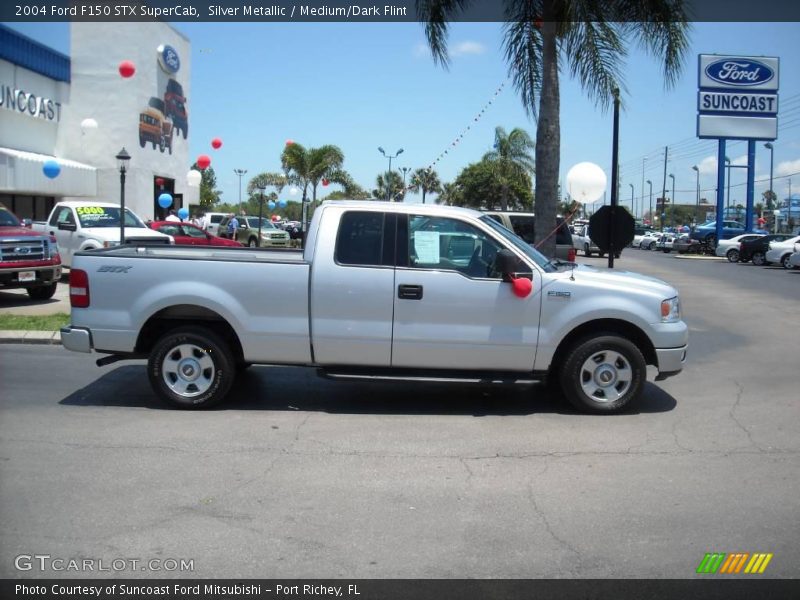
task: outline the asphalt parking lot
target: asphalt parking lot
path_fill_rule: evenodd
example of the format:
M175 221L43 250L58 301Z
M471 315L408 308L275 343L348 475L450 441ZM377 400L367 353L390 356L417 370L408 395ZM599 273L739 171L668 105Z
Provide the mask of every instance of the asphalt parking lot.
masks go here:
M191 413L170 410L152 396L141 361L96 368L93 356L70 353L59 347L0 345L0 577L109 576L141 577L396 578L692 578L706 552L763 552L775 554L762 577L800 577L800 404L797 400L800 273L627 249L615 266L658 276L680 289L684 316L691 329L689 359L682 375L647 386L644 402L626 414L602 417L581 415L550 397L540 386L509 388L386 383L354 384L319 379L310 369L255 367L243 375L229 401L215 410ZM192 571L127 568L119 572L91 573L15 569L16 556L42 553L63 558L193 560ZM606 259L578 257L579 261L603 267Z

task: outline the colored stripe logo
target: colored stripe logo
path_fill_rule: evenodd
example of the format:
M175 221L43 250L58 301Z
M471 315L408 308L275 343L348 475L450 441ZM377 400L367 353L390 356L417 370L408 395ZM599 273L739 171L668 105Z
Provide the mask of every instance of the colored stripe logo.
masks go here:
M773 553L706 553L703 559L697 568L696 573L701 574L763 574L767 566L773 557Z

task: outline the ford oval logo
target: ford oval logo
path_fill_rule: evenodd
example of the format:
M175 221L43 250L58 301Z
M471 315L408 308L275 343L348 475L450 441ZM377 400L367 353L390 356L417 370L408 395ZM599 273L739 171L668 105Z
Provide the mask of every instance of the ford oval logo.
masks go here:
M174 74L178 72L180 68L180 59L176 50L171 45L162 45L157 48L159 63L164 71L170 74Z
M705 73L711 79L719 83L735 86L756 86L770 81L774 76L773 69L761 62L754 60L730 59L721 59L706 66Z
M17 254L29 254L31 253L31 249L30 247L26 247L22 246L24 247L18 247L14 248L14 252Z

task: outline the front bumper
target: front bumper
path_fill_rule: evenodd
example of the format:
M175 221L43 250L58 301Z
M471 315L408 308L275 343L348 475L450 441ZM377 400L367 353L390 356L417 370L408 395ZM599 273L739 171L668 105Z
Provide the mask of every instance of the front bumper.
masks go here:
M659 381L675 375L681 372L685 363L688 349L688 344L678 348L656 349L657 365L659 373L655 380Z
M60 329L60 333L62 344L66 349L77 352L90 353L92 349L92 343L91 332L87 329L73 327L69 325Z

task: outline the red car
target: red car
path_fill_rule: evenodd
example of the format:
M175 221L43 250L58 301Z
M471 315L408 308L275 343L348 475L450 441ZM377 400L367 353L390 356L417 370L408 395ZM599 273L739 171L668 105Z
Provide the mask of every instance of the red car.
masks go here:
M215 236L188 222L162 221L154 221L149 223L150 228L173 237L176 245L198 245L217 246L242 247L242 244L236 241Z
M0 289L26 289L30 298L36 300L47 300L54 295L61 276L62 266L57 244L54 237L41 232L36 232L21 225L17 218L0 203Z

